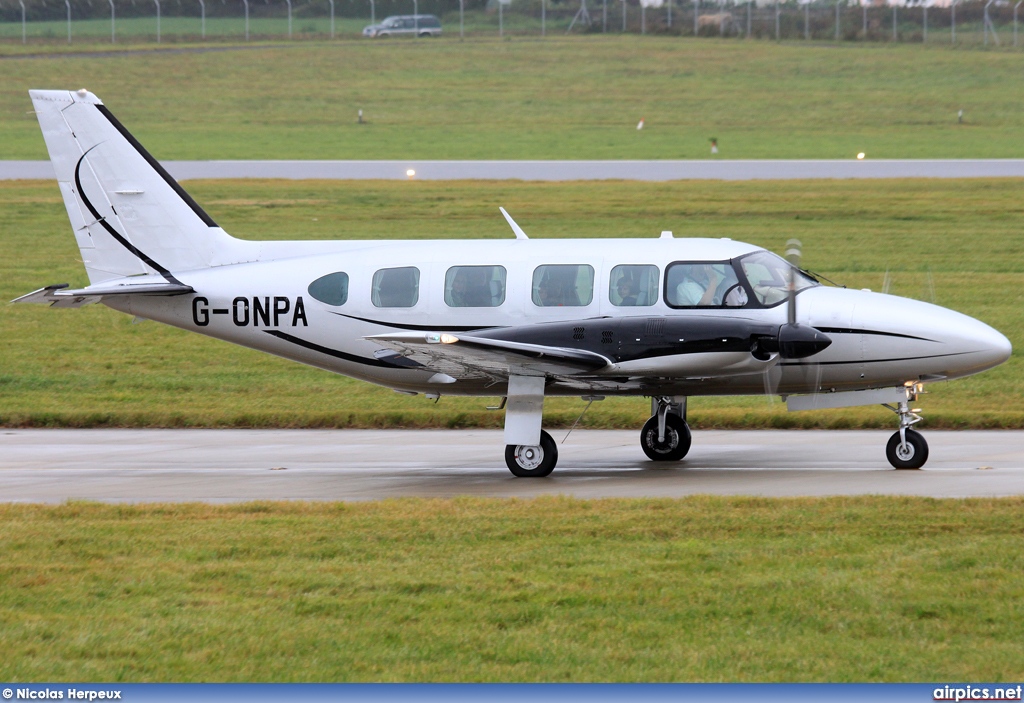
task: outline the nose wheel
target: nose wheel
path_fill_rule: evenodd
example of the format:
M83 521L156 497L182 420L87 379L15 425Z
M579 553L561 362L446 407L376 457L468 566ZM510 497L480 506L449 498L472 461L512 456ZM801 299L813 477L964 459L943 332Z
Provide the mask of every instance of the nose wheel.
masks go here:
M506 445L505 456L506 464L513 475L517 477L545 477L551 474L557 462L557 445L549 434L542 430L540 434L540 445Z
M886 456L892 466L897 469L920 469L926 462L929 454L928 445L922 434L910 427L923 419L915 409L910 409L908 401L916 400L916 391L906 401L898 403L895 407L887 404L884 405L899 416L900 429L890 437L886 447Z
M928 444L920 432L907 428L902 431L898 431L891 436L886 446L886 455L891 465L897 469L919 469L924 465L928 457Z

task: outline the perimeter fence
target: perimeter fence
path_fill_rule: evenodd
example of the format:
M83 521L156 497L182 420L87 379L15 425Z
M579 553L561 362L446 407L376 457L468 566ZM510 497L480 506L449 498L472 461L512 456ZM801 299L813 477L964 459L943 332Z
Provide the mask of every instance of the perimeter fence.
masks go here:
M392 15L433 14L442 19L443 37L522 36L553 36L586 33L620 33L748 39L850 42L899 42L1015 48L1024 43L1024 35L1018 39L1018 15L1024 0L985 0L958 2L945 7L926 4L860 5L845 0L802 2L718 2L711 0L589 0L452 0L0 0L0 43L176 42L284 39L299 40L360 37L364 27Z

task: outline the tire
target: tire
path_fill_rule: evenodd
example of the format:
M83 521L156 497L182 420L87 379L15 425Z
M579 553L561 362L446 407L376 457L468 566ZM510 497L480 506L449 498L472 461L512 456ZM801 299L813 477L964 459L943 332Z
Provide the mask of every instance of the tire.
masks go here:
M886 455L891 465L897 469L920 469L927 460L929 452L927 442L919 432L909 428L905 431L906 447L901 447L901 439L898 431L891 436L886 446Z
M668 414L666 418L665 431L665 442L658 443L658 421L657 416L651 417L645 424L640 434L640 444L647 457L655 461L678 461L685 457L691 447L692 437L686 421L678 415Z
M523 445L506 445L505 456L506 464L513 475L520 478L533 477L545 477L551 474L556 465L558 456L557 445L549 434L541 430L540 445L535 446Z

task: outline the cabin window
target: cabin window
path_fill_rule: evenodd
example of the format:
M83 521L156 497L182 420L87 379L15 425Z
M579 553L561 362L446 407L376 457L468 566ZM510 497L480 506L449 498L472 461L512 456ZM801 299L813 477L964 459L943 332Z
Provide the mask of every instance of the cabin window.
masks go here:
M817 281L796 269L783 258L763 250L740 259L741 266L755 296L762 305L772 306L782 302L788 297L790 271L793 271L793 282L796 291L816 285Z
M348 274L343 272L334 272L318 278L309 285L308 290L310 296L319 301L332 306L340 306L346 303L348 294L349 278Z
M594 269L588 265L543 265L535 269L532 287L532 299L535 305L543 307L556 306L587 306L593 301Z
M665 299L671 307L741 307L746 305L748 299L746 290L740 283L731 262L680 262L669 265L666 272Z
M418 301L418 293L420 273L416 267L402 267L378 270L373 276L371 298L372 304L377 307L388 307L405 308L415 306Z
M612 268L609 284L609 301L616 306L650 306L656 304L658 297L659 269L652 265L620 265Z
M506 279L506 269L501 266L458 266L448 269L445 279L444 298L448 307L498 307L505 301Z

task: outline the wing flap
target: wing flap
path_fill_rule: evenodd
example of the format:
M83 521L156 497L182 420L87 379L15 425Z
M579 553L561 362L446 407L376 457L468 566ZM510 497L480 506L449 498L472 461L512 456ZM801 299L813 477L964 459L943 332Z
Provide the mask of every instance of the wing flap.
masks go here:
M609 365L610 361L604 356L588 351L435 332L399 332L369 336L365 338L393 350L434 370L461 379L486 377L506 378L513 373L538 373L547 375L570 376L593 372Z

